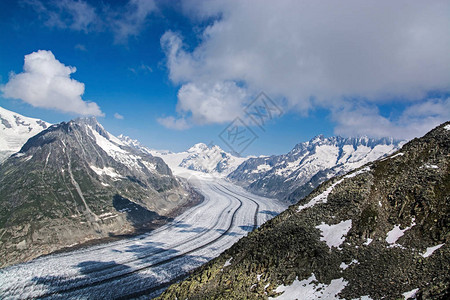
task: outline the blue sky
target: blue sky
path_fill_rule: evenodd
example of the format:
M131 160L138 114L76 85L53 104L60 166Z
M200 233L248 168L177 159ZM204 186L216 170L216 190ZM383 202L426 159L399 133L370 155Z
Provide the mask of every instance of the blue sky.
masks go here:
M154 149L183 150L198 142L215 143L228 150L219 134L238 117L259 137L241 155L287 153L296 143L308 140L318 134L351 136L366 135L374 137L390 136L407 139L423 134L450 117L450 6L448 1L435 1L431 4L420 1L366 1L320 1L157 1L137 0L106 2L78 0L47 1L35 0L15 1L0 1L0 106L28 116L37 117L53 123L64 121L83 115L96 115L105 128L116 135L123 133ZM282 112L266 122L262 128L254 124L245 109L263 91Z

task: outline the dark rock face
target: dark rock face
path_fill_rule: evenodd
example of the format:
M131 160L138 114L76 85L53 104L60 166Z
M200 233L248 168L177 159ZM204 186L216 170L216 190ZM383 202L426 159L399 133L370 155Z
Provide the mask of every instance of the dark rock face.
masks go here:
M315 276L316 281L304 286L317 295L333 282L343 283L336 293L336 297L352 299L368 296L372 299L401 299L406 292L416 293L416 299L448 299L450 292L450 249L449 244L450 210L450 122L446 122L421 138L410 141L398 153L372 163L343 177L334 178L322 184L306 198L301 199L287 210L241 240L217 258L199 269L186 280L171 287L162 295L161 299L264 299L278 296L277 287L286 286ZM326 228L332 228L330 236L326 236ZM291 294L292 299L304 296ZM223 266L231 258L231 265ZM342 225L350 226L342 230Z
M19 153L15 154L0 165L0 265L3 266L23 261L75 244L116 234L130 233L152 220L168 214L189 199L189 192L179 183L163 160L123 144L109 133L93 118L87 118L51 126L28 140ZM117 208L119 204L117 198L127 202L132 209Z
M321 183L335 176L344 174L369 162L378 159L391 153L398 149L403 142L386 138L381 139L332 137L328 138L320 135L308 142L297 144L288 154L276 156L253 158L247 160L228 176L229 179L256 194L280 199L294 204L296 199L304 198Z

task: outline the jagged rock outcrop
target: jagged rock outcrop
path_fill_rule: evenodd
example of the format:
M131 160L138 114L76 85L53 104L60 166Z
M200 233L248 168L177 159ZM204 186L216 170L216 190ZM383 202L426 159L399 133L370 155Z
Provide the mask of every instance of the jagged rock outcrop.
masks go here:
M84 118L51 126L28 140L19 151L0 165L0 261L3 266L27 260L69 246L91 240L118 234L130 233L147 226L150 221L161 220L179 206L185 204L190 198L189 191L172 175L171 171L161 158L156 157L125 144L109 133L93 118Z
M322 184L308 196L238 242L216 259L200 268L186 280L172 286L162 295L160 299L266 299L270 297L277 299L312 299L321 297L327 299L343 298L348 299L448 299L450 295L449 233L450 221L450 121L433 130L421 138L410 141L398 152L388 157L369 164L344 176L334 178Z

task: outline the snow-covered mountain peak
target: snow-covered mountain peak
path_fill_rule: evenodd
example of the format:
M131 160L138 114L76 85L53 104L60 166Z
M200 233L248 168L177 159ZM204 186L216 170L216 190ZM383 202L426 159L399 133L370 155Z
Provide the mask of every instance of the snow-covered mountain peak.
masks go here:
M139 148L143 147L139 141L135 139L133 139L128 136L126 136L122 134L121 134L116 137L123 143L131 147L138 148Z
M182 160L178 167L186 168L185 169L224 176L232 172L243 162L248 158L244 158L238 157L226 152L216 145L208 146L203 143L196 144L187 151L188 155Z
M206 144L202 143L198 143L196 144L187 150L188 153L200 153L209 150L209 148Z
M178 153L165 150L153 150L147 149L148 152L154 156L161 157L172 170L176 174L182 175L182 174L194 172L199 172L209 174L220 177L224 177L234 170L243 162L248 158L235 157L231 154L226 152L216 145L212 145L208 147L205 143L197 143L185 151L179 152ZM129 140L119 137L124 143L132 143Z
M19 114L0 107L0 163L12 154L18 151L29 138L48 128L51 124L42 120L23 116Z
M296 190L301 190L302 195L306 195L316 186L325 180L333 176L342 174L387 155L400 148L404 142L388 138L373 139L365 136L346 138L338 136L332 137L327 137L320 134L309 141L297 144L288 154L263 158L252 158L246 161L229 175L230 179L249 188L253 192L280 198L284 198Z
M300 143L295 146L287 155L297 155L300 153L307 151L314 151L319 148L323 146L331 146L335 147L352 146L355 150L361 146L372 148L382 145L389 146L395 146L400 147L405 143L399 140L396 140L390 137L378 138L370 138L366 136L354 137L342 137L340 136L326 137L323 135L318 135L309 141Z
M122 144L131 148L133 148L142 152L150 154L154 156L158 156L159 157L172 153L172 152L165 150L155 150L147 147L141 144L138 140L122 134L121 134L117 136L117 138L121 143Z
M70 121L69 124L75 124L82 127L89 128L96 131L99 134L107 139L111 139L111 134L106 131L103 126L99 123L95 117L81 117Z
M316 136L307 143L311 144L317 144L324 141L325 139L324 135L322 134Z

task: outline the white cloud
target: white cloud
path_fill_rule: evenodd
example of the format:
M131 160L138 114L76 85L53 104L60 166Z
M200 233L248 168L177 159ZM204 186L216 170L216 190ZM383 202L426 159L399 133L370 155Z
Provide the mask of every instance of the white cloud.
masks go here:
M51 51L40 50L31 54L25 55L24 68L23 72L18 74L11 74L8 83L1 87L4 97L18 99L20 99L36 107L55 109L64 112L68 112L83 115L89 115L102 116L103 114L97 104L93 102L83 101L82 96L85 88L83 83L70 78L70 75L76 71L75 67L66 66L57 60Z
M124 119L123 115L119 114L120 113L115 113L114 116L116 119L123 120Z
M377 137L389 136L400 139L411 139L415 137L420 137L436 126L449 120L450 112L450 98L445 99L428 99L419 103L413 104L404 110L400 116L394 119L381 116L377 107L373 105L371 106L358 106L342 108L333 112L333 118L337 123L335 133L340 135L351 136L367 135Z
M98 26L98 16L94 7L82 0L62 0L50 2L43 2L39 0L24 0L23 3L30 5L39 15L39 17L44 19L45 24L50 27L55 27L63 29L69 28L73 30L82 31L86 32L90 31Z
M226 82L214 83L206 82L199 85L193 83L189 83L182 86L178 93L178 98L177 111L184 115L190 113L192 121L197 124L207 124L228 122L243 114L241 107L242 99L246 98L245 90L239 87L233 82Z
M356 105L375 107L388 101L402 101L406 106L427 102L426 97L429 91L450 92L450 21L450 4L447 0L429 2L404 0L396 1L293 1L279 1L214 1L191 1L183 4L185 13L195 21L215 20L201 32L200 43L192 50L184 44L180 35L170 31L166 32L161 39L161 45L166 54L170 80L181 85L177 109L182 117L187 113L203 117L199 119L192 118L192 122L222 122L224 117L211 109L208 116L198 110L213 97L205 93L215 93L213 86L238 83L247 98L238 99L241 107L260 91L264 91L273 98L285 100L284 109L293 109L305 114L316 108L327 108L335 112L345 110L349 101ZM195 106L182 97L185 89L192 90L196 86L204 93ZM217 107L226 107L230 98L216 98ZM376 110L373 117L382 118ZM335 118L340 122L344 118ZM392 124L393 120L385 119Z
M127 41L128 37L133 36L137 36L141 32L144 27L149 16L157 10L157 6L153 0L130 0L125 7L119 10L115 11L110 11L108 18L112 28L115 34L115 40L118 44Z
M167 116L169 117L158 118L157 121L162 125L168 128L178 130L183 130L192 127L185 118L178 118L178 119L172 116Z
M158 10L154 0L130 0L124 4L112 7L99 1L95 6L83 0L64 0L56 1L24 0L23 3L27 4L35 10L46 26L63 29L69 29L77 31L82 31L86 33L93 31L101 31L108 30L113 32L115 43L126 43L130 36L138 36L145 26L149 16Z

